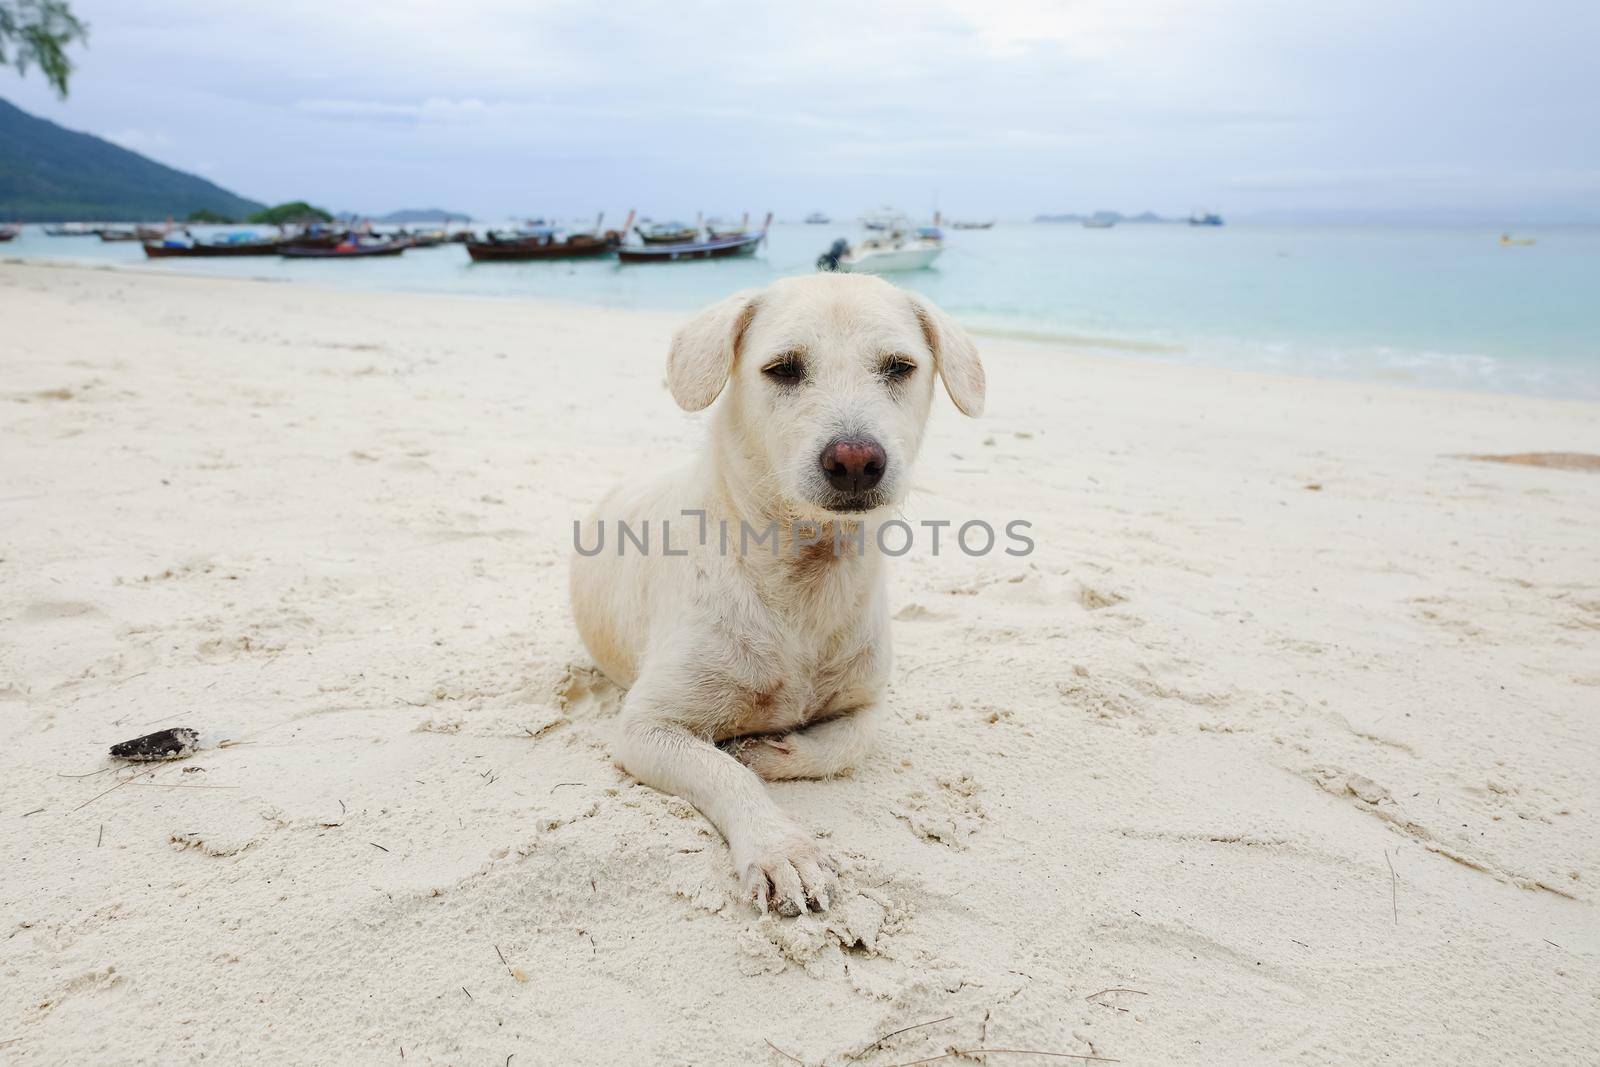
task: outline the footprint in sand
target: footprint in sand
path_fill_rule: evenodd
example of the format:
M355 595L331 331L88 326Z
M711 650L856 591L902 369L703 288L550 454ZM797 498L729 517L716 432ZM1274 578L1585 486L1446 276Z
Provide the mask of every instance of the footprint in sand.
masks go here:
M891 813L902 819L919 838L953 848L964 848L964 841L978 831L987 819L987 812L977 796L983 787L968 774L937 778L934 789L913 791L901 799Z
M950 618L950 614L933 611L918 603L912 601L893 615L894 621L921 622L930 622Z
M570 666L554 686L553 696L555 705L575 718L603 717L613 715L619 710L622 693L598 669L578 666Z
M1099 589L1080 583L1077 595L1078 602L1087 610L1093 611L1111 607L1126 601L1126 597L1114 591Z

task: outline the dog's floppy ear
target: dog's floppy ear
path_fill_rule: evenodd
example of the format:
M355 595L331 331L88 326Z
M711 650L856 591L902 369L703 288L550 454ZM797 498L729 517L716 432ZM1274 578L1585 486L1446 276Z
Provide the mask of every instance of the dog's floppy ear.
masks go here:
M934 356L940 376L950 397L960 411L969 416L976 417L983 413L986 391L985 374L975 345L967 333L940 309L922 297L912 294L910 299L925 339Z
M758 290L750 289L732 295L706 309L674 334L670 347L667 368L667 382L673 397L685 411L699 411L710 405L722 390L730 376L745 332L756 311Z

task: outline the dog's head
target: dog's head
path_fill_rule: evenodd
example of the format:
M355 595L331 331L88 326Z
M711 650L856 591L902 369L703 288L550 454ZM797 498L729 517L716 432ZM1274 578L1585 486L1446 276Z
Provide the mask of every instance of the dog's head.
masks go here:
M689 412L706 408L727 388L719 418L720 446L737 450L732 458L758 494L778 497L795 516L819 520L892 508L910 488L910 469L919 449L937 375L958 409L971 416L982 414L985 378L974 343L950 318L926 300L871 276L826 273L782 280L762 289L738 293L707 309L673 336L666 377L675 400Z

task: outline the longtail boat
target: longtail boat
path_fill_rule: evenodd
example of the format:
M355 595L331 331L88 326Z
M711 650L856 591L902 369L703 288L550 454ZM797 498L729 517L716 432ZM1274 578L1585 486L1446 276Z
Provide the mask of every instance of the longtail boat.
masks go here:
M449 236L441 230L414 233L403 231L396 235L397 238L407 240L412 248L425 248L441 246L447 242Z
M162 241L145 241L143 247L147 258L260 256L277 254L285 243L277 238L261 238L251 234L241 234L201 240L192 239L186 240L170 238Z
M139 225L130 228L118 227L103 227L96 231L101 240L108 242L131 241L161 241L171 230L170 226L155 227Z
M8 242L12 240L20 234L22 228L18 225L0 225L0 242Z
M47 236L56 237L92 237L97 235L96 230L87 224L83 223L64 223L43 226L43 231Z
M281 244L304 248L331 248L356 238L355 232L343 229L329 229L322 226L303 230L282 240Z
M634 218L631 211L623 230L602 231L603 213L597 218L594 232L565 234L552 228L501 235L491 231L483 241L467 240L467 252L473 261L524 261L554 259L591 258L611 254L619 249Z
M675 245L695 242L700 237L700 228L698 223L692 227L680 222L671 222L642 224L634 230L646 245Z
M278 249L278 254L286 258L319 259L332 259L389 256L395 256L404 252L409 245L407 241L401 240L373 243L364 243L358 240L348 239L335 245L287 243Z
M658 263L752 255L765 237L771 217L770 212L761 231L728 237L661 245L628 246L618 249L618 259L624 263Z
M747 211L737 226L726 225L717 219L707 220L706 229L709 236L714 239L741 236L749 233L749 215Z

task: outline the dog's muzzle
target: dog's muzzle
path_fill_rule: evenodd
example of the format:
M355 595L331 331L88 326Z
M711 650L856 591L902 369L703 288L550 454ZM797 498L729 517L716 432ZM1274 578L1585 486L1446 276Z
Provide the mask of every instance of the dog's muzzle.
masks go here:
M843 513L871 511L884 503L880 486L886 474L888 463L886 452L880 443L871 437L859 435L835 438L826 445L819 456L819 468L830 491L821 503L831 511Z

